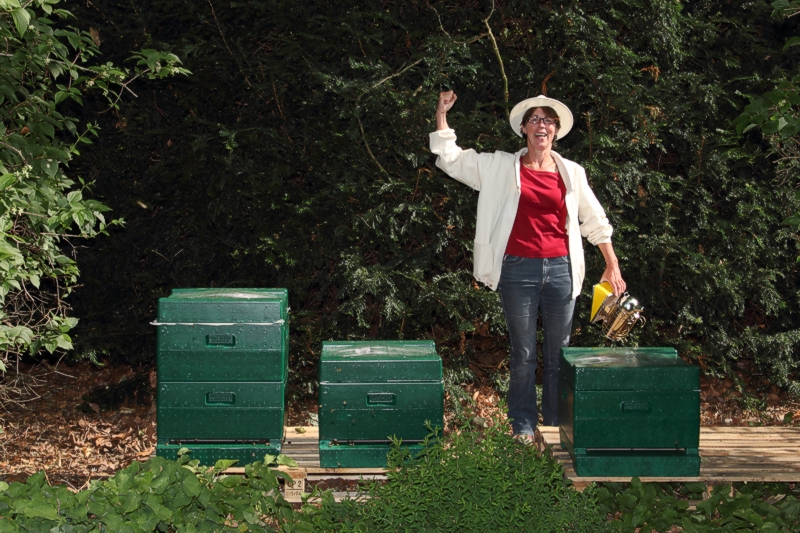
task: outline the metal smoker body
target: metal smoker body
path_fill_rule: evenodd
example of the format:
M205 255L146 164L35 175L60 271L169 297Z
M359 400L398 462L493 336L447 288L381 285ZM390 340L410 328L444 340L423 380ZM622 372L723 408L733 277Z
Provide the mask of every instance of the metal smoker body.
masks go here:
M644 308L639 306L639 302L626 292L622 295L609 294L602 303L592 320L592 323L602 322L602 329L605 337L613 341L618 341L624 339L630 332L637 323L641 322L642 326L646 321L645 317L641 314Z

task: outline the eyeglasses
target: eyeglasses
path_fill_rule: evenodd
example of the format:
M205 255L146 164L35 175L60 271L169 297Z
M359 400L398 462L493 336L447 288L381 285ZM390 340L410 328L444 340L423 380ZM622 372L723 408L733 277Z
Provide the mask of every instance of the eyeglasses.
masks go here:
M546 126L550 126L557 123L559 120L546 117L540 117L536 115L533 115L529 118L528 123L533 125L537 125L541 122Z

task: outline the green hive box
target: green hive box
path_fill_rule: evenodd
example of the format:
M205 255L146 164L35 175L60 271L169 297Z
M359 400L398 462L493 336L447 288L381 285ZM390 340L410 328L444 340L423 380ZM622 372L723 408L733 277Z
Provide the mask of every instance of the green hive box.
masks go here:
M432 341L368 341L364 342L323 342L320 367L319 404L320 466L330 468L384 467L390 446L389 437L398 437L410 446L413 454L421 449L419 443L430 433L424 422L429 421L432 426L443 427L443 388L441 360Z
M159 299L157 339L157 373L160 381L283 381L287 372L288 342L288 294L286 289L174 289L170 297Z
M577 476L649 476L691 477L699 476L700 460L698 452L700 418L698 368L685 363L673 348L561 348L559 412L561 444L571 455Z
M158 434L157 455L174 458L181 447L188 447L191 457L200 459L203 464L212 464L219 459L236 459L243 463L263 459L263 455L280 453L284 427L288 347L288 292L284 289L174 289L170 296L159 300L157 327L157 373L159 382L157 408Z

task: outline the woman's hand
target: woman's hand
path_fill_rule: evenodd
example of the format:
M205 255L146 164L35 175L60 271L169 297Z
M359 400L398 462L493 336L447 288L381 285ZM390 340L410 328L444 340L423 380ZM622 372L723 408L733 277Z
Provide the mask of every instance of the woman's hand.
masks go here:
M623 294L626 289L626 283L622 277L621 272L617 263L614 263L607 266L600 280L600 283L607 281L612 285L614 294L619 295Z
M446 114L453 106L458 96L452 91L446 91L440 93L437 105L436 116L436 120L437 130L442 130L449 129L446 119Z
M606 268L600 280L600 283L607 281L612 285L613 293L617 295L622 295L626 289L626 284L622 276L619 268L619 264L611 243L602 243L597 245L604 257L606 262Z

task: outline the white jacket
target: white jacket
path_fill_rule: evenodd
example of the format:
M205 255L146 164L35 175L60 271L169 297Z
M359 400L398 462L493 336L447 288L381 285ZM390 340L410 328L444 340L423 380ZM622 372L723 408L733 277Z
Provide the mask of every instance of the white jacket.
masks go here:
M528 152L526 147L514 154L504 152L478 153L471 149L464 150L456 145L456 136L453 128L430 133L430 150L438 156L435 164L452 177L479 191L474 252L474 277L493 290L497 289L506 247L516 216L520 195L520 157ZM579 165L551 151L565 185L567 214L566 227L573 285L573 299L579 295L585 275L585 264L581 235L594 245L610 242L613 230L602 207L589 187L585 170Z

